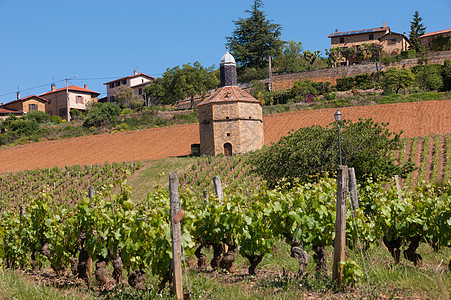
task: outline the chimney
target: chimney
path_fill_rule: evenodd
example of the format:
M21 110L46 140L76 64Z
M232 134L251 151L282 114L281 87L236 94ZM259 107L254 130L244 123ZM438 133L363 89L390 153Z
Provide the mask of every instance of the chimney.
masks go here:
M88 89L88 84L84 84L84 89Z
M51 84L51 90L52 92L56 90L55 85L56 84Z
M335 32L336 33L338 33L338 29L336 27Z
M17 100L21 99L20 98L20 91L18 91L17 94Z
M136 70L134 70L134 75L137 75L138 74Z
M386 22L384 20L383 25L383 27L386 27Z

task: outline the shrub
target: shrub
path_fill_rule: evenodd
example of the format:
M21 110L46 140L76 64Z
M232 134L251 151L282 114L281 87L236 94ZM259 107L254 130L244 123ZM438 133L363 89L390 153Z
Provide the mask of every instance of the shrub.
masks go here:
M346 91L351 89L355 86L354 77L345 77L343 78L338 78L336 81L336 87L338 91Z
M30 120L34 120L39 124L46 123L50 121L50 115L44 112L40 111L31 111L25 114L24 113L23 119Z
M11 124L10 126L10 130L20 135L31 135L37 133L39 130L39 123L34 119L26 119L20 118L22 119L18 119Z
M54 115L56 116L52 116L51 119L52 123L59 124L62 122L62 118L60 116Z
M133 110L130 108L125 108L121 111L121 115L127 115L133 113Z
M286 137L282 137L279 142L252 155L250 162L254 167L255 172L263 177L271 188L284 178L291 180L299 178L301 182L311 181L317 176L323 176L328 173L333 173L338 169L339 161L338 139L336 123L332 126L325 128L317 126L302 128ZM390 155L391 151L399 149L402 145L399 134L390 132L386 128L387 124L374 123L371 119L367 120L360 120L358 122L342 121L342 159L344 164L355 168L357 180L362 181L368 178L387 178L397 174L404 177L413 170L413 164L397 165Z
M89 127L93 126L98 127L111 127L115 125L117 121L117 118L120 114L121 110L119 106L113 103L96 103L88 112L87 116L82 126Z

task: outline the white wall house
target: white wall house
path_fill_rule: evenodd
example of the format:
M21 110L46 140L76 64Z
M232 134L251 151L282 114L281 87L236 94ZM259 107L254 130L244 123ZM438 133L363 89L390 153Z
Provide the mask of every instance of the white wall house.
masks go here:
M108 102L115 102L115 97L116 91L119 86L123 86L128 87L133 89L135 95L137 95L140 99L144 99L144 87L150 84L155 78L151 76L142 73L138 73L135 71L134 75L129 76L118 79L108 82L104 83L107 89L107 98Z

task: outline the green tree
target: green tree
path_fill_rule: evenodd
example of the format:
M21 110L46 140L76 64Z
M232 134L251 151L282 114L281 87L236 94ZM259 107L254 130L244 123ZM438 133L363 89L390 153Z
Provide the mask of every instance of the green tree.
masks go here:
M443 65L442 67L443 85L444 83L443 88L446 92L447 91L451 90L451 60L447 59L448 60L445 60Z
M296 102L306 102L308 94L312 94L316 95L318 92L315 86L314 82L313 82L309 80L303 80L301 81L296 81L293 86L289 91L289 95L290 99L292 99Z
M135 109L143 104L143 100L138 97L138 96L134 94L134 92L132 88L121 85L117 89L115 95L115 99L117 103L124 107L128 107L132 109Z
M213 66L208 68L203 67L197 60L192 66L189 62L181 67L177 66L171 69L167 69L160 81L154 85L149 87L148 91L150 97L154 97L162 99L162 103L167 104L173 104L175 101L184 99L189 97L191 101L191 108L194 108L194 97L198 95L203 96L210 89L216 88L219 84L219 80Z
M381 83L382 86L385 91L389 90L395 92L397 95L401 89L404 89L412 86L414 82L415 78L414 74L408 69L401 69L399 70L394 67L392 67L385 71Z
M339 59L341 54L340 49L339 47L334 47L336 48L325 49L325 52L327 56L327 61L328 65L332 67L336 67L336 65Z
M160 104L160 103L164 104L168 104L169 103L165 103L165 95L164 82L165 78L157 78L149 85L144 88L144 92L151 103L156 104Z
M318 50L312 52L309 50L307 50L303 52L303 56L306 61L311 65L309 66L313 66L314 62L320 57L322 51Z
M411 29L409 35L410 45L410 49L414 49L418 54L421 50L421 46L420 39L419 37L425 33L426 27L421 23L423 19L419 16L419 12L415 11L413 16L413 20L410 22L411 26L410 27Z
M382 52L382 45L378 44L369 44L365 43L361 45L361 50L363 54L363 60L371 62L375 62L379 61L381 52Z
M346 63L349 64L349 61L352 59L350 58L355 58L357 54L356 50L353 48L343 48L345 49L340 49L340 55L346 59Z
M317 126L302 128L286 137L282 137L279 142L254 154L251 158L251 163L254 167L255 172L263 177L271 188L284 178L291 181L298 177L301 182L312 181L328 173L333 173L338 169L339 157L337 130L337 125L334 123L325 128ZM341 125L342 157L344 164L355 168L357 179L362 182L368 178L387 178L397 174L404 177L413 170L413 166L409 163L402 165L395 163L395 159L390 155L391 151L399 149L401 145L400 134L391 132L385 127L389 124L374 123L371 119L363 120L361 119L357 122L343 121Z
M244 11L250 15L247 19L240 18L234 22L235 28L230 37L226 37L229 48L231 53L237 62L240 68L265 68L268 64L269 56L276 57L282 51L283 43L280 38L282 27L278 24L274 23L266 18L265 14L261 9L263 5L262 0L255 0L250 10Z
M443 85L442 70L442 66L436 64L434 65L420 65L416 66L412 69L415 75L415 80L419 87L425 91L430 91L442 89Z
M302 59L302 42L297 42L291 39L285 46L282 52L274 59L274 63L275 67L278 72L289 73L299 72L305 69L304 62Z
M116 125L119 115L120 117L121 109L118 105L109 102L107 103L97 103L88 111L87 116L83 124L84 127L110 127Z
M38 121L36 122L40 124L44 123L49 122L51 117L50 116L49 114L42 111L30 111L22 117L24 118L22 119L33 120Z

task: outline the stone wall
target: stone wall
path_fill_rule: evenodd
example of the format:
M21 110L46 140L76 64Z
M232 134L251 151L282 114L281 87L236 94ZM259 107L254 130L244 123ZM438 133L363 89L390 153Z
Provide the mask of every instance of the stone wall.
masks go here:
M273 75L273 90L286 90L291 88L296 81L305 80L310 80L316 82L324 82L328 81L336 85L336 79L346 77L354 76L365 73L371 73L380 70L384 70L390 67L405 68L409 68L418 65L418 58L413 59L406 59L391 64L387 66L380 63L376 65L375 63L346 66L308 71L297 73ZM443 64L446 59L451 59L451 51L445 51L437 53L431 53L426 56L427 64Z

